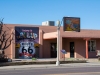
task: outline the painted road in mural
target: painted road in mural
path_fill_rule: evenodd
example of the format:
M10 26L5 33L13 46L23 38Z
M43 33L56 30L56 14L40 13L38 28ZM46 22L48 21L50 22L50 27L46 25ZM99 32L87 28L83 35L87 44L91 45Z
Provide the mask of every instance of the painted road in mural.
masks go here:
M16 50L18 50L19 56L19 58L26 59L24 58L28 59L32 58L36 56L36 49L34 48L39 47L39 28L37 27L15 27L15 31L16 41Z

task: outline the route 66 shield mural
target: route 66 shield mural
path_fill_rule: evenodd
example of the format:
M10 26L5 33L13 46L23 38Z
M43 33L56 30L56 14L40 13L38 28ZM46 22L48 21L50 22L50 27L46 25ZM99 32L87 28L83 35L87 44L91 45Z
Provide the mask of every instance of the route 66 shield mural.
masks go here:
M25 59L29 59L35 57L36 55L36 49L34 48L39 47L39 28L37 27L15 27L15 35L16 45L16 49L17 49L19 54L19 58Z

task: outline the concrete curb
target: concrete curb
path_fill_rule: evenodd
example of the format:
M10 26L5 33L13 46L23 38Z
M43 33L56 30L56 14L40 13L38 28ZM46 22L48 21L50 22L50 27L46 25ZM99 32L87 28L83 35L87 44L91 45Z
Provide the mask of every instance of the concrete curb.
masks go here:
M10 62L4 63L0 63L0 67L3 66L9 66L22 65L32 65L37 64L35 65L40 64L56 64L56 61L24 61L20 62ZM72 61L60 61L61 64L72 63L87 63L87 61L86 60L82 60L74 61L76 60Z
M45 65L47 64L41 65L29 65L15 66L8 66L0 67L0 70L21 70L19 69L23 70L27 69L25 70L30 69L36 69L49 68L64 68L68 67L66 68L77 67L91 67L95 66L100 67L100 63L80 63L76 64L78 63L75 63L71 64L60 64L60 66L56 66L56 64L51 64Z

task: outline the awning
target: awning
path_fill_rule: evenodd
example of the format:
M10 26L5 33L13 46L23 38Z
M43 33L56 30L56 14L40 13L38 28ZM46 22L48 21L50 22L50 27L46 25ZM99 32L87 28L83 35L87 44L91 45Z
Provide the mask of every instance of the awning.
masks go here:
M49 33L44 33L43 38L44 39L52 39L57 38L57 32L51 32Z

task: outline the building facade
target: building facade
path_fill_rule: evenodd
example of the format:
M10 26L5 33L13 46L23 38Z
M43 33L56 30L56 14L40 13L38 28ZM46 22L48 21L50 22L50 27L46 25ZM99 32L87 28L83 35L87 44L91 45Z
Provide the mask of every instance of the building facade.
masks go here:
M13 59L15 59L22 58L22 59L27 57L27 58L35 56L39 58L56 58L57 56L57 27L55 26L46 26L32 25L28 25L12 24L5 24L10 28L9 32L9 36L13 31L14 35L15 36L11 36L14 38L10 46L5 50L5 54L9 57ZM81 29L80 32L68 31L63 31L63 27L61 27L60 30L60 50L64 49L64 50L68 53L64 54L60 51L58 52L60 52L59 56L60 54L60 59L67 58L96 58L96 54L97 54L96 50L100 50L100 34L99 36L100 30L95 30ZM7 29L6 27L5 29Z

